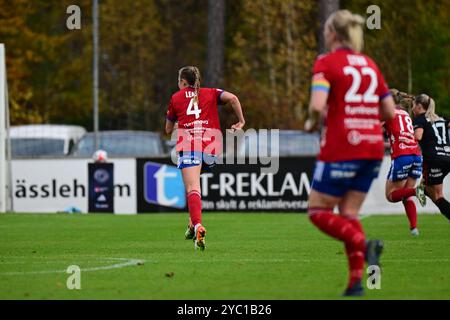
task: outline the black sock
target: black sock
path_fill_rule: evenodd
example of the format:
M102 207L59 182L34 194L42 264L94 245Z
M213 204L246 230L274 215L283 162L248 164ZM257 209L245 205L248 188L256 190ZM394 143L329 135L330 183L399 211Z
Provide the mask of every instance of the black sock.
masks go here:
M449 220L450 220L450 203L444 198L439 198L435 203L443 215Z

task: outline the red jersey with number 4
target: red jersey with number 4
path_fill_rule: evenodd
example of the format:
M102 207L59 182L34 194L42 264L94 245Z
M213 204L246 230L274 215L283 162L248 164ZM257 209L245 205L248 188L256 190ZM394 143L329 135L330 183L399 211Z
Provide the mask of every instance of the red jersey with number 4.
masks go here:
M390 93L383 76L375 63L367 56L357 53L347 48L341 48L331 53L318 57L314 65L312 90L321 90L329 92L327 104L328 108L322 134L321 148L318 159L325 162L360 160L381 160L384 155L384 142L380 119L380 101L391 94Z
M178 122L177 135L178 133L177 150L185 152L189 151L204 152L210 154L217 154L221 153L222 143L222 137L218 113L218 105L221 104L220 97L224 90L208 88L200 88L198 100L198 105L195 101L195 89L187 87L172 95L168 108L167 115L167 119L174 122Z
M394 159L400 156L407 155L421 155L421 152L417 142L414 137L414 128L412 120L409 114L404 110L400 109L396 109L396 113L395 118L385 123L386 131L388 135L391 147L391 158Z

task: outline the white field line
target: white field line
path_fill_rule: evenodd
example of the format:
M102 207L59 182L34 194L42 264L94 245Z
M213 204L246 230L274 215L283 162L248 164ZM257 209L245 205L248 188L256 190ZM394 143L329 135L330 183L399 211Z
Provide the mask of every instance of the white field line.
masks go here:
M106 258L98 260L106 260L125 261L123 262L110 265L96 267L84 268L79 269L83 272L88 272L104 270L118 269L130 266L134 266L140 264L144 262L144 260L135 259L117 258ZM44 271L28 271L8 272L0 273L0 275L10 276L11 275L37 274L41 274L62 273L66 273L66 270L48 270Z

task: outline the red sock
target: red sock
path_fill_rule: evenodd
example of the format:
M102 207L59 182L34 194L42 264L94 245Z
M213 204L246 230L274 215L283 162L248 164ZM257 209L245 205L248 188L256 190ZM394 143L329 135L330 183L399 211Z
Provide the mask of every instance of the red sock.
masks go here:
M346 245L346 253L348 258L349 272L349 277L348 288L352 287L354 284L361 281L363 276L363 272L365 260L365 256L364 252L355 250L348 249Z
M202 213L202 207L201 196L199 192L195 190L191 190L187 195L187 199L189 212L191 221L193 226L195 226L199 223L201 223Z
M363 233L364 233L364 231L359 219L355 217L356 218L347 218L347 220L351 223L354 228Z
M329 235L349 245L356 250L360 251L365 252L365 238L364 233L359 230L353 226L351 222L344 218L338 215L333 214L332 209L309 208L309 217L313 224L315 224L320 230Z
M348 287L352 287L355 283L361 281L363 275L363 271L365 258L365 252L359 250L355 248L350 244L346 244L345 246L348 259L349 267L349 280ZM354 228L364 234L362 226L358 218L348 218L349 223L351 223Z
M397 202L401 201L405 199L416 195L416 190L413 188L406 188L402 189L399 189L394 191L390 193L390 198L392 202Z
M403 204L405 208L406 212L410 225L410 229L413 229L417 227L417 211L416 206L412 197L406 198L408 199L403 200Z

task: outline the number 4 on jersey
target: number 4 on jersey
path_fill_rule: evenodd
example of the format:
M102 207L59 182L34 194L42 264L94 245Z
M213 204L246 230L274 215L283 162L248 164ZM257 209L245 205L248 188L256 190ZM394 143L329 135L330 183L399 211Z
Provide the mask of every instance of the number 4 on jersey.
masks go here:
M189 105L187 109L187 115L195 115L195 119L199 119L201 111L201 109L199 109L198 103L194 101L196 99L192 98L190 101Z

